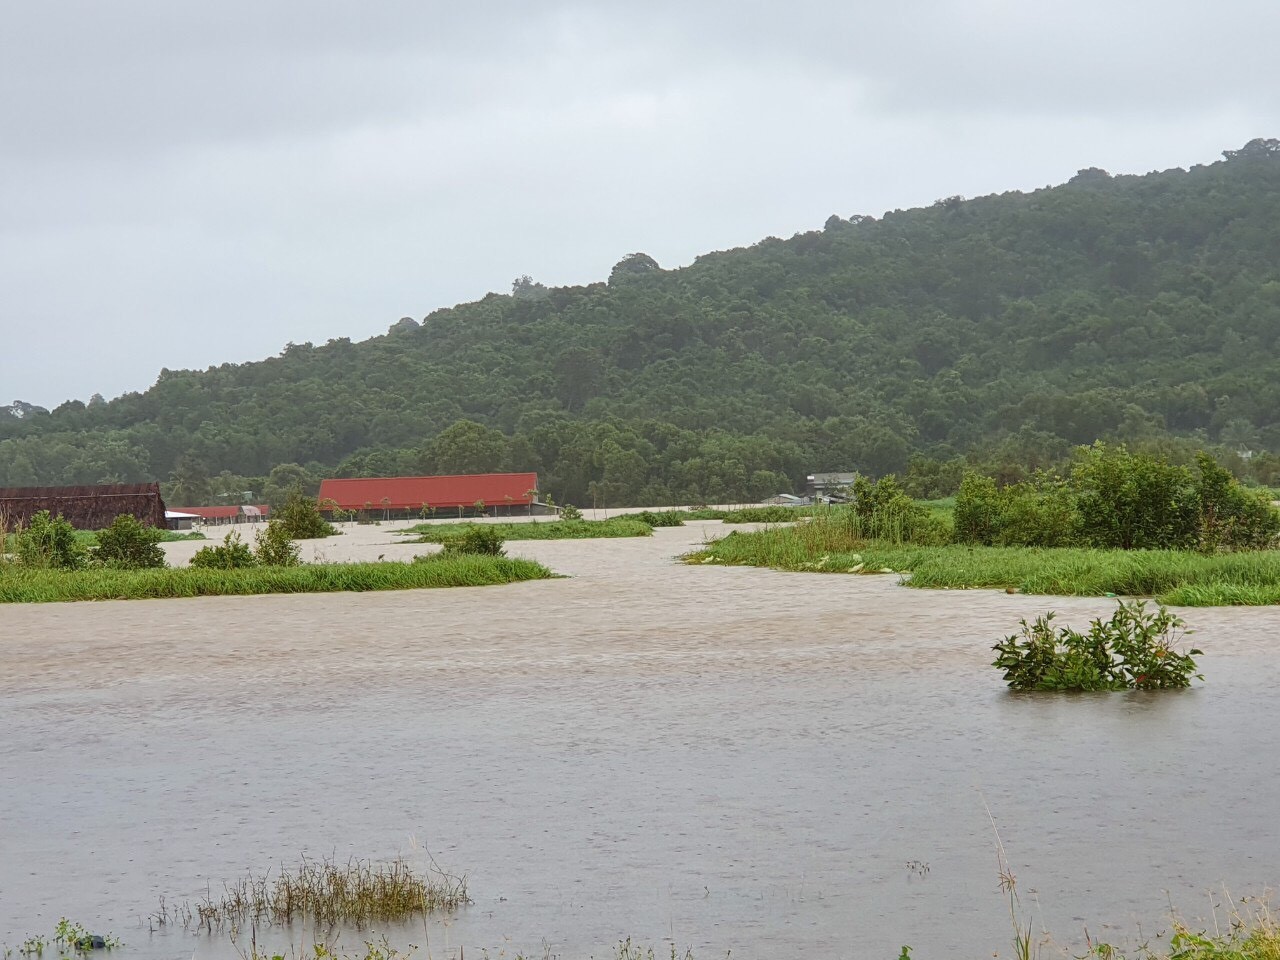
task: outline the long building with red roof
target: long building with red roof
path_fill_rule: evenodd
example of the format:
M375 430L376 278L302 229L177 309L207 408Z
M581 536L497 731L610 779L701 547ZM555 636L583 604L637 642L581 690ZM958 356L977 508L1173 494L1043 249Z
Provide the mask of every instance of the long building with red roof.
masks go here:
M503 473L441 476L381 478L343 478L322 480L318 497L321 511L332 511L336 507L345 511L419 514L423 509L474 510L481 503L485 510L510 513L515 507L530 510L537 501L537 473Z

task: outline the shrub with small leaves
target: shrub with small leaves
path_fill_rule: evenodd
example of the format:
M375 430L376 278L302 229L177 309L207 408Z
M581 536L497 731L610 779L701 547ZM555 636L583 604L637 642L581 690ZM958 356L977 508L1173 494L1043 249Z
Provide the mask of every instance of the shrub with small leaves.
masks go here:
M499 532L491 526L476 524L470 526L459 535L448 539L444 542L443 552L454 554L475 554L497 556L505 556L504 541Z
M282 522L273 518L268 524L255 535L255 544L254 555L258 564L265 566L287 567L300 565L300 549L290 537Z
M582 520L583 516L580 510L575 506L571 504L566 504L561 508L559 518L562 520Z
M212 569L233 569L253 567L258 563L248 544L245 543L237 531L231 531L225 537L221 545L203 547L191 558L190 565L195 568Z
M74 528L70 522L60 515L54 519L46 509L34 515L25 529L16 535L14 547L17 559L22 565L50 569L79 569L85 566L88 552L77 542Z
M159 544L164 535L163 531L142 523L133 515L123 514L116 517L111 526L98 532L98 544L92 553L92 559L108 567L119 569L134 569L157 568L166 566L165 555Z
M643 522L654 528L665 527L676 527L684 525L684 519L680 512L674 511L644 511L629 515L633 519Z
M281 524L289 539L296 540L324 538L335 534L339 531L324 519L319 510L316 500L299 492L289 494L283 506L273 513L273 521L277 521Z

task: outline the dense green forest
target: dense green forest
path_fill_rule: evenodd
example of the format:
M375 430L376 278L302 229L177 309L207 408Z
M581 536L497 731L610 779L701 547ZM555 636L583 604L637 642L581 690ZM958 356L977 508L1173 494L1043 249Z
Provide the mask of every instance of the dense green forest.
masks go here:
M623 258L605 282L555 289L521 277L509 293L407 319L369 341L290 344L274 359L195 371L163 370L153 388L108 401L68 402L50 412L20 402L0 410L0 486L161 479L175 504L252 494L267 499L325 476L535 469L559 502L675 503L747 500L797 487L815 469L909 473L920 493L938 493L958 482L960 461L1011 474L1064 461L1073 446L1110 438L1189 460L1194 448L1211 447L1237 472L1270 484L1280 472L1280 140L1256 140L1210 164L1131 177L1088 168L1058 187L975 198L947 197L924 209L831 218L818 230L700 257L689 267L666 271L643 253Z

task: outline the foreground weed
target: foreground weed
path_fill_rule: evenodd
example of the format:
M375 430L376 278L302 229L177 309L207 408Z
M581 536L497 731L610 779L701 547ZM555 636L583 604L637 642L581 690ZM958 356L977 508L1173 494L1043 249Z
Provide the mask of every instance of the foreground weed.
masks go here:
M260 923L286 925L300 919L331 926L346 925L362 929L372 923L401 921L442 910L452 910L470 903L465 876L456 876L437 870L431 877L421 876L402 860L378 864L356 860L341 864L326 859L318 861L304 858L296 869L250 876L225 886L221 897L168 909L162 901L159 922L179 922L188 927L212 932L221 928Z
M61 956L84 953L94 950L111 950L122 946L122 940L110 933L103 935L90 933L84 926L64 917L59 920L52 937L37 936L29 937L22 943L17 952L26 957L42 957L47 949ZM5 957L9 956L11 951L5 950Z

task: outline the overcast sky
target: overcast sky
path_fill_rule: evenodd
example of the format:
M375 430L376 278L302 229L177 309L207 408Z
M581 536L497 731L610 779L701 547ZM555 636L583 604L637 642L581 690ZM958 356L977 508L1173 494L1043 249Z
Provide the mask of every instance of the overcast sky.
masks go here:
M820 227L827 217L918 206L954 193L971 196L1062 182L1087 165L1127 174L1209 162L1256 136L1280 137L1280 88L1275 55L1280 19L1277 0L831 0L827 2L399 2L3 0L0 54L0 397L54 406L66 399L147 389L162 368L200 367L276 355L285 343L377 335L398 319L501 291L522 273L553 286L599 281L625 253L644 250L669 268L705 252Z

